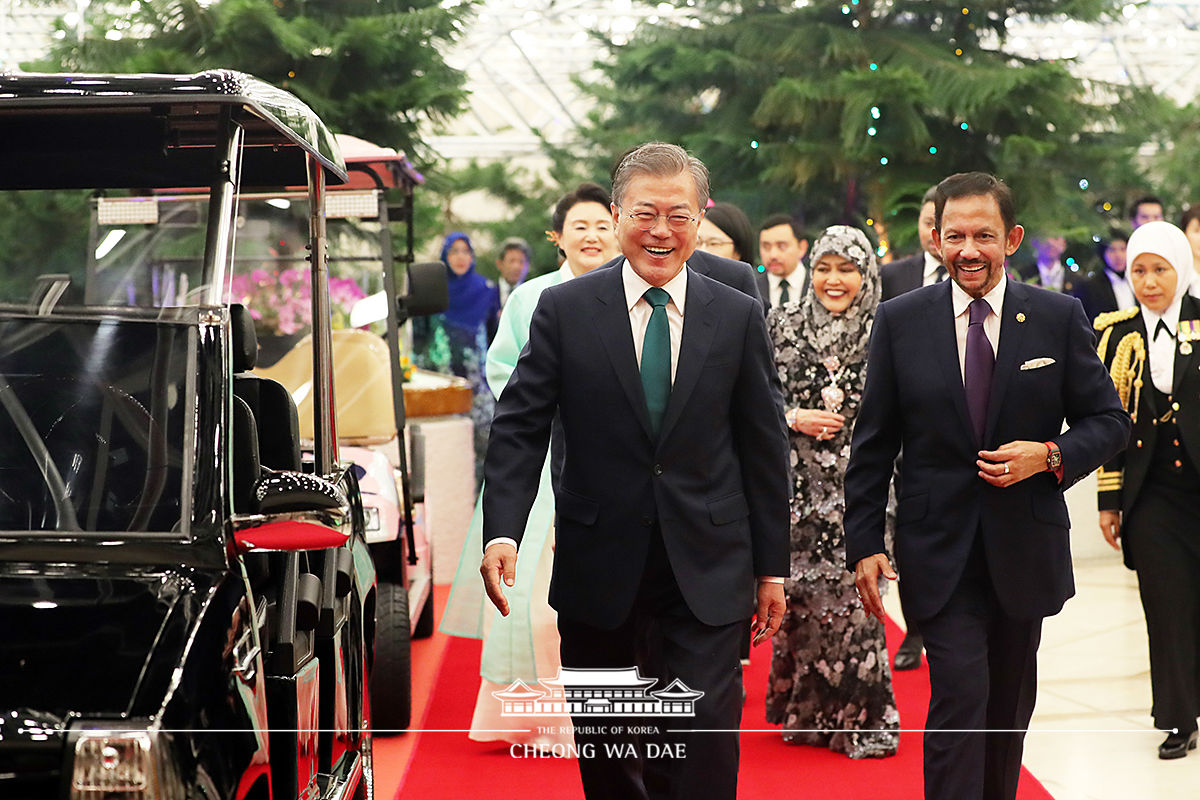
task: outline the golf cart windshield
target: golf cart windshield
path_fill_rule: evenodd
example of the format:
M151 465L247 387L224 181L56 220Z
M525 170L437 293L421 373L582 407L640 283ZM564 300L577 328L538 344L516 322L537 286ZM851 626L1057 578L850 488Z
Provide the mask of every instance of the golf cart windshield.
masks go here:
M196 327L184 323L106 318L63 318L5 315L0 324L0 531L155 532L186 532L185 489L192 459L191 429Z

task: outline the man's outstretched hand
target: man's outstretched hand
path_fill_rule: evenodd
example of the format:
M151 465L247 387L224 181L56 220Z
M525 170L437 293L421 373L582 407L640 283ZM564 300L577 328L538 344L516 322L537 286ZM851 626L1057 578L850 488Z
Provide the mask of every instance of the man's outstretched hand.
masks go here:
M510 544L502 543L488 547L485 551L480 570L483 578L487 596L504 617L509 614L509 604L503 592L503 586L513 586L515 579L515 571L517 559L517 549Z

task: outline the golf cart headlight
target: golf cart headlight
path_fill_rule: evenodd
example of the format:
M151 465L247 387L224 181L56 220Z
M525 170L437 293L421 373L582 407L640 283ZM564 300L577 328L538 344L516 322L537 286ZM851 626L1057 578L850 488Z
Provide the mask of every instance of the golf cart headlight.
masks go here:
M79 730L75 741L70 800L172 800L183 797L183 788L163 738L154 732L145 730Z

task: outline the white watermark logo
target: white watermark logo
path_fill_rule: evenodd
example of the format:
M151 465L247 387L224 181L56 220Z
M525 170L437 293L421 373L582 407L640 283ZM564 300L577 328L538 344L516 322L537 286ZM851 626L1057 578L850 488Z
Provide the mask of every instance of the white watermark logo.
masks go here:
M695 703L705 694L687 686L677 678L661 690L649 691L659 680L641 676L637 667L606 669L578 669L563 667L556 678L538 681L538 688L532 687L517 679L505 689L491 692L502 704L501 716L539 716L666 717L690 717L695 715Z

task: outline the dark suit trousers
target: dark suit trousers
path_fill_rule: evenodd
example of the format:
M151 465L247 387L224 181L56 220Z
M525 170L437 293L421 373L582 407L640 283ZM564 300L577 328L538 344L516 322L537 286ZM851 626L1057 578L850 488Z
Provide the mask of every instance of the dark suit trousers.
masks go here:
M924 741L925 800L1014 800L1020 770L1024 735L1034 708L1036 692L1036 655L1041 633L1042 619L1015 619L1003 613L995 594L978 539L958 586L945 607L937 615L920 621L930 670L931 697Z
M705 695L695 702L695 717L634 717L602 718L582 715L574 718L582 782L587 800L655 800L704 798L733 800L736 796L739 749L738 733L689 733L687 729L738 731L741 715L741 673L739 641L750 620L719 627L704 625L692 615L678 589L656 526L637 598L629 616L617 629L605 630L558 615L563 668L626 668L637 665L643 677L659 679L651 691L661 690L676 679ZM626 753L631 745L637 757L614 757L609 752ZM629 727L650 728L653 732L629 733ZM609 726L606 735L590 732L601 726ZM611 733L614 725L624 730L619 734Z

